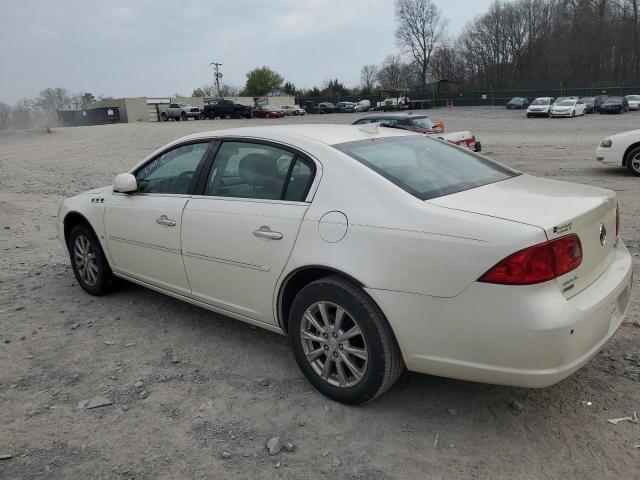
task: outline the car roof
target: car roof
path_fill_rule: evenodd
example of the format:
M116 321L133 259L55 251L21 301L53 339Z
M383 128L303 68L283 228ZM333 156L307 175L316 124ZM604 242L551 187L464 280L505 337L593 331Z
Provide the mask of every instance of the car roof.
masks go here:
M252 127L244 127L196 133L179 139L171 143L221 137L243 137L260 139L286 143L295 142L296 138L300 140L311 140L328 145L332 145L354 141L365 140L376 138L406 136L417 135L409 131L382 127L377 129L377 133L371 133L370 126L368 129L361 125L310 124L283 125Z
M369 118L394 119L418 118L428 118L428 115L424 114L400 113L391 113L369 114L362 117L357 120Z

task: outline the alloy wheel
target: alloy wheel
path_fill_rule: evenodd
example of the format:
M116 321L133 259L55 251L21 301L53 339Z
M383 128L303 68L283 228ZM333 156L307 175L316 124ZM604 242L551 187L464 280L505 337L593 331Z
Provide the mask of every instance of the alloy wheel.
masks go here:
M630 159L630 166L636 175L640 175L640 152L637 153L637 154Z
M99 270L96 255L93 246L88 238L83 235L78 235L75 240L73 250L73 254L74 262L80 277L85 284L91 287L97 283Z
M343 388L356 386L363 378L366 371L369 359L369 353L363 332L354 317L342 307L332 302L321 301L311 305L305 312L300 327L300 335L303 351L307 360L315 372L326 382L334 386Z

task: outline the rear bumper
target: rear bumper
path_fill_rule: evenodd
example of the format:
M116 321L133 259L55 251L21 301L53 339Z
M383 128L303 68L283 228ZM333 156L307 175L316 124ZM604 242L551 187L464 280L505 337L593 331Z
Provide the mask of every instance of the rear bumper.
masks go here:
M524 287L512 287L475 283L455 298L441 298L372 289L368 290L386 315L394 331L409 370L429 374L480 382L526 387L544 387L554 384L570 375L589 361L615 332L621 323L628 309L631 294L632 272L632 258L624 245L620 240L613 263L592 285L568 300L563 297L554 282Z

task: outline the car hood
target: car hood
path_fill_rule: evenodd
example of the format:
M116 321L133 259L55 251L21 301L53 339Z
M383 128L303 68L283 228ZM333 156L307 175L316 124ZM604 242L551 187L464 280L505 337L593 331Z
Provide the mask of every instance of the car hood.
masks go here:
M640 140L640 129L635 129L637 130L631 130L608 136L606 138L613 140L618 139L636 138Z

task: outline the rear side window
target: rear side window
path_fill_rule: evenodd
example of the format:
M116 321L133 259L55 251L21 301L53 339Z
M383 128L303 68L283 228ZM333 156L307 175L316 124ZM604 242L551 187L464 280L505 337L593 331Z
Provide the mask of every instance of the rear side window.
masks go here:
M268 145L245 142L225 142L220 148L214 161L205 189L205 195L227 197L255 199L274 200L304 201L308 190L313 178L313 171L311 166L295 154L289 151Z
M502 165L441 141L424 136L409 136L380 138L333 145L337 149L367 166L409 193L423 200L435 198L511 178L519 173Z

